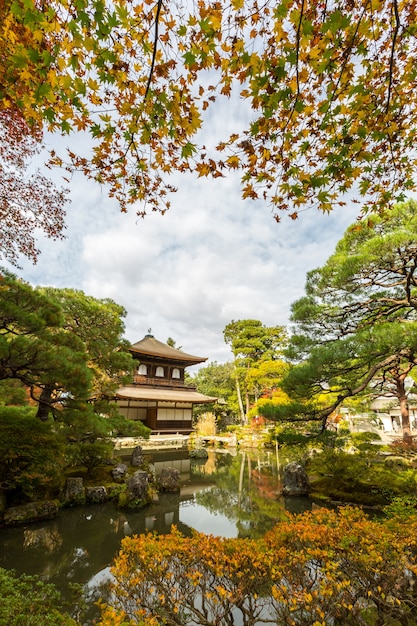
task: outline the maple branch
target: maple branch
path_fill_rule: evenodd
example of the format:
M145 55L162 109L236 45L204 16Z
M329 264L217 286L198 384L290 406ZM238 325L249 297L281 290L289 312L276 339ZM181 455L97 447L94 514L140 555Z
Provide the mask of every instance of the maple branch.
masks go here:
M162 4L163 0L158 0L156 13L155 17L155 21L154 44L153 46L151 63L144 95L143 100L144 102L148 95L154 71L155 66L157 49L159 33L159 23L160 13L162 8ZM112 164L116 163L124 159L128 153L131 147L134 146L137 158L139 159L139 156L136 144L135 137L135 132L132 132L131 136L130 141L123 155L120 157L114 160ZM139 114L136 118L136 125L140 117Z
M387 101L385 109L385 112L388 113L392 93L393 81L394 58L396 42L400 26L400 20L398 8L398 0L393 0L394 13L395 17L395 26L393 34L391 50L389 68L389 79Z
M159 32L159 20L160 14L162 7L162 0L158 0L156 13L155 18L155 24L154 45L153 47L151 64L144 96L144 100L146 99L149 91L153 75L155 65L157 49L158 40Z
M345 69L352 52L359 30L359 28L367 9L369 5L369 0L364 4L362 13L358 20L350 43L344 51L341 57L343 60L340 70L339 75L332 93L328 101L328 105L324 113L324 117L327 115L330 109L330 106L336 97L339 86Z
M299 73L299 59L300 41L301 27L304 15L304 7L305 5L303 0L301 5L300 16L297 28L296 39L296 73L297 93L295 101L293 110L290 117L291 117L294 111L296 103L300 94Z

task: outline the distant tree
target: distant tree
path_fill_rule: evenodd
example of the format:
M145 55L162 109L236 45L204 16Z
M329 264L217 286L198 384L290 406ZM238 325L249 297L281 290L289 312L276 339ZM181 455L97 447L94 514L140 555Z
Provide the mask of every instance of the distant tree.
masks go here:
M254 395L256 376L251 376L251 368L257 368L261 362L278 360L282 355L287 342L286 329L282 326L267 327L257 320L247 319L249 320L232 320L225 328L223 332L225 341L230 347L234 357L235 381L242 423L247 423L250 401L250 394ZM243 403L242 394L245 398L245 409Z
M247 382L249 389L253 389L254 401L254 405L250 412L257 416L257 406L262 397L276 395L280 389L281 382L288 370L288 363L280 359L261 361L254 364L247 373Z
M36 262L40 250L36 246L35 233L41 231L49 237L55 239L63 238L65 211L67 201L66 192L59 189L37 169L31 173L30 168L32 159L42 148L42 133L39 127L29 125L20 112L13 109L5 109L0 108L0 259L4 258L17 266L20 254Z
M166 342L169 346L178 350L181 350L182 348L182 346L177 347L176 342L173 338L169 337L168 338Z
M215 414L219 419L225 415L232 419L239 414L239 410L236 393L236 388L233 364L231 362L221 363L214 361L205 366L200 368L192 377L189 381L196 387L199 392L209 396L219 398L220 402L210 405L209 411ZM194 411L196 415L207 410L206 406L200 409L198 405Z
M213 361L202 367L193 375L192 380L200 392L210 396L222 397L226 400L235 394L235 389L233 373L233 366L232 362L220 363Z
M400 407L404 440L411 439L408 401L405 381L417 364L417 248L416 238L417 220L416 202L398 204L387 216L371 215L372 225L354 224L349 228L324 266L307 274L306 295L292 305L292 318L294 330L289 353L299 363L290 370L284 382L284 388L292 398L299 401L270 411L269 416L291 415L293 419L310 419L322 421L324 427L328 418L343 401L366 391L375 395L385 394L396 398Z

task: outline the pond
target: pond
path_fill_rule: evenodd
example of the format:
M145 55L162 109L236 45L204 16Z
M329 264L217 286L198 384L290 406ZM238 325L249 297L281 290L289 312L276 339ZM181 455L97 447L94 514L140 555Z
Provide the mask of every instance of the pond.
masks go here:
M21 573L40 575L43 580L54 583L64 597L71 603L71 583L81 584L85 590L87 602L92 607L83 623L92 624L95 613L94 602L103 592L102 586L110 577L109 568L124 536L152 531L168 534L173 523L185 535L189 535L192 529L205 533L225 537L260 537L286 516L286 511L301 512L312 507L309 498L283 498L280 494L280 465L274 452L240 452L234 453L210 451L207 461L191 460L187 450L145 452L145 457L154 464L156 473L165 467L176 467L181 472L181 494L160 494L159 501L139 511L120 510L112 503L64 509L55 520L9 529L0 529L0 566Z

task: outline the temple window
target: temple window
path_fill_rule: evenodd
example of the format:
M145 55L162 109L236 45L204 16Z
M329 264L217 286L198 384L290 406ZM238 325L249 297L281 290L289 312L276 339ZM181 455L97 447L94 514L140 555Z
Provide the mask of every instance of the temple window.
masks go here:
M147 375L147 366L144 364L140 364L138 370L138 374L141 375Z
M180 379L180 370L178 368L174 368L172 371L172 378L175 379Z
M159 366L156 369L155 377L164 377L164 371L163 367Z

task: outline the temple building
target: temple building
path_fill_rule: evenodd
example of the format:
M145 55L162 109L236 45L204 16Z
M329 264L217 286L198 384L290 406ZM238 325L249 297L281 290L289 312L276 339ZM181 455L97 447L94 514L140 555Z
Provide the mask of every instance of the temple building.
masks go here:
M161 433L178 433L189 434L193 429L193 408L195 404L215 403L217 399L197 392L195 388L185 384L184 379L185 369L190 366L205 362L208 358L193 356L159 341L149 334L141 340L130 346L130 351L137 363L132 383L118 389L115 397L120 413L129 419L142 421L154 434Z

